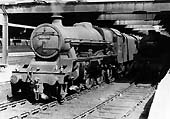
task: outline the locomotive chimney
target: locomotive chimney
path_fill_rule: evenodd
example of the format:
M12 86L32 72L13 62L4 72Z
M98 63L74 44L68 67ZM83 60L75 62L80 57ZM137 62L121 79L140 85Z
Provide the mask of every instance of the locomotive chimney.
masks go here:
M53 25L57 25L58 27L58 25L63 26L62 23L62 21L63 17L61 15L55 14L52 16L52 23Z

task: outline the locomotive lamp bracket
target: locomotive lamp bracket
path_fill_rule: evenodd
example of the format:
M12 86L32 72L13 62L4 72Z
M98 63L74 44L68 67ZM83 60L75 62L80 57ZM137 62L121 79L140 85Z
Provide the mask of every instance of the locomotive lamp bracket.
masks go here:
M40 71L40 68L38 67L37 66L36 71Z
M40 78L39 77L35 77L34 79L34 83L33 86L34 84L34 89L33 90L35 94L35 99L38 100L39 100L40 97L39 97L42 93L43 95L43 88L44 90L43 85L44 84L40 83Z
M60 73L63 73L64 69L68 66L64 64L65 65L61 65L59 69L60 69Z

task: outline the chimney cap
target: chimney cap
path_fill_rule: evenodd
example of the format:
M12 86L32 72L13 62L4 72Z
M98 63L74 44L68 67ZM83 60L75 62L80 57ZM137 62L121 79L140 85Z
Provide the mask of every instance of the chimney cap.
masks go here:
M55 14L51 17L53 18L57 19L55 18L63 19L64 17L58 14Z

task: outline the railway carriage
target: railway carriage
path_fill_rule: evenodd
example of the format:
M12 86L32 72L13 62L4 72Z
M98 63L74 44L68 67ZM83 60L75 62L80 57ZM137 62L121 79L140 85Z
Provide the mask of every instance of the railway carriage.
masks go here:
M126 34L121 33L117 30L112 28L102 28L95 26L88 22L77 23L70 27L63 26L61 20L62 19L55 19L52 24L45 23L40 25L32 32L30 40L32 49L36 55L29 64L26 64L13 71L13 74L11 78L11 90L13 97L17 97L20 92L29 99L34 101L42 99L44 100L54 98L61 100L64 96L69 94L73 90L78 90L82 88L90 88L96 84L100 84L104 81L108 83L114 79L118 75L121 68L118 68L128 62L133 60L133 56L136 52L135 38Z

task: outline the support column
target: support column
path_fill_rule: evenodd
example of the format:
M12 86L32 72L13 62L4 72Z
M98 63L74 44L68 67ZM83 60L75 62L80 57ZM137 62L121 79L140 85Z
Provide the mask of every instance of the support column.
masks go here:
M2 35L3 33L2 38L2 63L7 64L8 64L8 17L7 13L3 13L3 24L2 28L3 26L2 31Z

